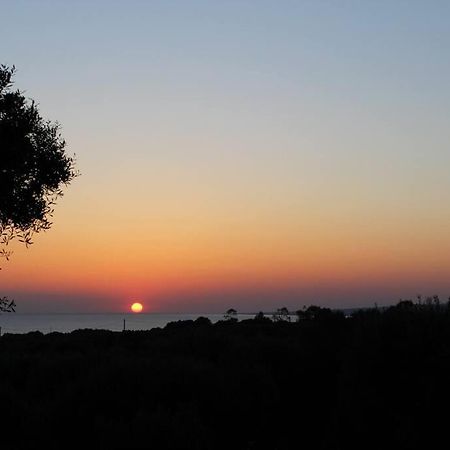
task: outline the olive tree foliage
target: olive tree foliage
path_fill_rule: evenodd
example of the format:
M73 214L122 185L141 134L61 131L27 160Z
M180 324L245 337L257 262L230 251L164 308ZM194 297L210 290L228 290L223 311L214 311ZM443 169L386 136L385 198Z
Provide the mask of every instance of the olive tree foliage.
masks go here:
M12 79L16 68L0 65L0 256L9 259L11 252L9 244L15 239L28 247L32 242L33 235L50 228L56 200L63 195L62 188L67 185L78 175L74 166L74 159L65 153L66 143L59 132L59 124L44 119L40 116L37 104L32 100L27 99L21 91L13 89ZM0 310L4 310L5 302L0 302Z

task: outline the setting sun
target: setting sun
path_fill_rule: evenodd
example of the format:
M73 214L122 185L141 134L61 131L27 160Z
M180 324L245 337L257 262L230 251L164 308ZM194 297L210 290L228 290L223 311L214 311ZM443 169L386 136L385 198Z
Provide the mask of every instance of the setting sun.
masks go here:
M143 307L142 303L136 302L131 305L131 311L135 313L140 313L142 311Z

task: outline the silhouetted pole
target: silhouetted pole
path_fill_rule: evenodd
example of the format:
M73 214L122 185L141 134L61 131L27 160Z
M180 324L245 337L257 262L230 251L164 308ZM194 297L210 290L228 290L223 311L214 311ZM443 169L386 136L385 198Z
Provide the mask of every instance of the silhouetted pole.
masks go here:
M123 319L123 331L127 330L126 329L126 321L127 320Z

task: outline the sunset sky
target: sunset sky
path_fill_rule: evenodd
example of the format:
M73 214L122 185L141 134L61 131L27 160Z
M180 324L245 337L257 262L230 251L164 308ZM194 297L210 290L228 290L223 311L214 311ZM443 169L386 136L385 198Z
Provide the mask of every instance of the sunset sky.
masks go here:
M127 310L132 300L142 301L146 312L221 312L232 306L239 311L272 310L279 307L298 308L312 303L332 307L348 307L390 303L419 294L450 296L450 2L444 1L61 1L0 1L2 20L0 31L0 63L17 66L16 87L39 102L42 116L60 122L69 153L75 153L81 174L58 203L52 229L37 236L31 249L16 247L12 258L0 272L0 294L15 298L20 312L94 312Z

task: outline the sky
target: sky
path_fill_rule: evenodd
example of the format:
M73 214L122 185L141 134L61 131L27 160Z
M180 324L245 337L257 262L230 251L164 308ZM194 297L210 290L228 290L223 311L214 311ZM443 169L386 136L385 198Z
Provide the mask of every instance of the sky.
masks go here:
M439 294L446 299L450 294L450 53L450 3L446 1L136 1L0 1L2 20L0 31L0 63L17 66L16 86L39 103L42 116L60 122L68 153L75 154L80 175L65 191L57 206L52 229L37 236L31 248L16 247L13 257L0 270L0 294L16 299L19 312L122 312L134 301L140 299L146 312L221 312L231 307L241 311L269 311L284 306L295 310L311 303L334 308L391 304L401 298Z

